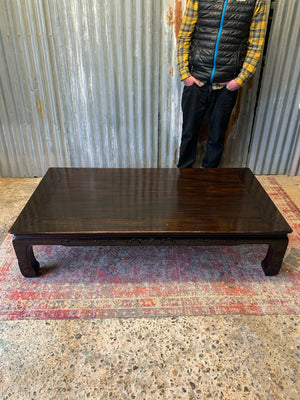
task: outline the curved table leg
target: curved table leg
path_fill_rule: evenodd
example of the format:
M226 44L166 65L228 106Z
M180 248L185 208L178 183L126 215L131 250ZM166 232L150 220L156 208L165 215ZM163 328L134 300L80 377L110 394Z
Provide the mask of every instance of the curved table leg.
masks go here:
M13 244L14 248L18 261L19 267L21 272L24 277L34 277L38 276L39 264L35 257L33 252L32 245L28 240L15 236L13 239Z
M272 276L277 275L280 270L282 263L289 241L287 237L285 238L271 240L267 242L269 246L266 256L262 262L262 267L264 272L266 276Z

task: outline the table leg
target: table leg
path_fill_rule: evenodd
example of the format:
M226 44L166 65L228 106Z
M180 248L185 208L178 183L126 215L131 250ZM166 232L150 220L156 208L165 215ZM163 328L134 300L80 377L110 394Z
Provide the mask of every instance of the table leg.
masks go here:
M13 244L14 248L18 261L19 267L21 272L24 277L36 277L38 274L39 264L35 257L33 252L32 245L28 240L15 236L13 239Z
M267 253L261 265L266 276L272 276L277 275L280 270L282 263L289 241L287 237L286 238L276 239L268 241L268 245L269 245Z

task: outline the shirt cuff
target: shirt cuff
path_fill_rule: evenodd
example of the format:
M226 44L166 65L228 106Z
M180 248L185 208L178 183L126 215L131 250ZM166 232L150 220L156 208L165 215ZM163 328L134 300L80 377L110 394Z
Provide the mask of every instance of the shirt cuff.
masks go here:
M240 86L244 86L242 85L246 82L244 80L239 77L238 77L234 79Z
M180 80L182 81L187 78L191 76L191 74L188 69L185 69L179 72L180 76Z

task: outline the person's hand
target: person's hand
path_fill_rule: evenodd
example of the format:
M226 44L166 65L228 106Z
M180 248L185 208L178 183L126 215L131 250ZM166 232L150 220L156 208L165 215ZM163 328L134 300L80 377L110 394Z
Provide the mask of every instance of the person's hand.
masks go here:
M200 88L202 85L195 77L191 76L183 80L184 85L187 86L192 86L194 84L198 85Z
M240 84L236 81L234 79L228 82L221 83L221 85L226 85L226 88L230 91L235 91L239 89L240 88Z

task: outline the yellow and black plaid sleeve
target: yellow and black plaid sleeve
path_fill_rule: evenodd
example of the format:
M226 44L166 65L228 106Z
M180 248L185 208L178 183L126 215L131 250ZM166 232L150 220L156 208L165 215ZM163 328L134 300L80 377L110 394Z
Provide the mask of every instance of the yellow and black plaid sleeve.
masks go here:
M251 24L250 28L249 41L247 53L241 70L239 76L235 80L241 85L254 74L259 60L262 54L264 41L267 22L267 5L265 0L257 0Z
M194 0L188 0L182 22L177 42L177 65L181 80L187 79L191 75L189 71L189 52L191 41L195 26L197 22L198 18L198 1Z

